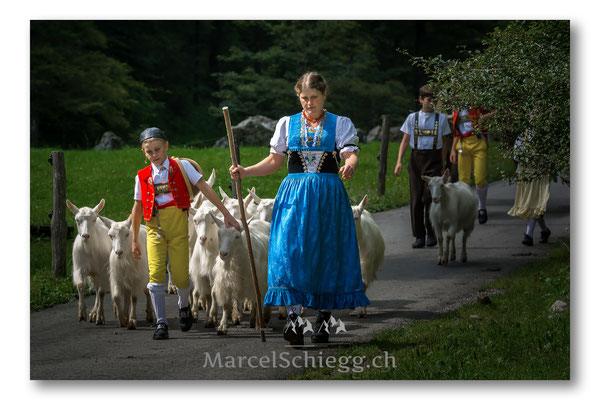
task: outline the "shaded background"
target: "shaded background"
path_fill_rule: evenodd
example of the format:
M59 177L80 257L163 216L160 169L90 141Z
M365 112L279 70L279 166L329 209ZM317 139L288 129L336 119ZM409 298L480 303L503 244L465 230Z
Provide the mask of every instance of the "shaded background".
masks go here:
M461 45L476 51L488 32L506 25L509 21L376 21L372 20L350 21L229 21L225 20L177 21L87 21L32 20L30 27L30 147L59 146L63 148L89 148L97 144L104 132L111 131L136 146L139 132L149 126L159 126L166 132L173 144L201 147L210 146L225 133L221 107L229 105L233 125L252 115L263 115L273 119L296 112L299 108L293 87L299 76L306 71L317 71L324 75L329 85L327 108L336 114L349 116L363 134L379 124L381 115L389 114L393 125L400 125L408 113L419 108L416 100L419 87L428 81L423 71L411 65L407 56L396 50L405 48L411 55L427 57L441 55L445 58L462 58Z

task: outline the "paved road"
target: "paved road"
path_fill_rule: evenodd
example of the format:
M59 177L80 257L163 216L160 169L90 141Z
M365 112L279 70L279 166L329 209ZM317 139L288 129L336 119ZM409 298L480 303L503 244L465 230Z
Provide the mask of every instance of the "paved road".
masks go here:
M431 318L474 298L482 285L510 272L518 265L545 254L549 246L538 244L539 226L536 232L536 244L532 247L521 246L525 225L523 220L505 215L513 203L515 187L496 182L490 185L488 205L489 220L487 224L477 226L468 245L468 263L453 262L444 267L436 265L437 248L415 250L410 248L412 241L408 207L374 214L386 241L386 257L377 279L369 288L367 294L371 301L367 317L360 319L347 310L333 314L345 323L347 333L332 334L330 345L319 347L308 345L302 350L290 348L282 337L283 322L274 316L268 326L265 343L260 342L258 334L248 326L247 315L241 326L232 327L227 336L217 336L214 330L203 328L203 324L195 324L189 333L178 332L176 295L166 296L171 340L154 342L151 338L154 329L142 321L134 332L118 328L109 299L105 297L106 325L96 326L87 322L77 322L77 303L73 302L30 314L30 379L193 379L282 379L306 365L324 365L335 349L348 343L368 340L374 332L407 324L414 320ZM568 186L553 184L546 219L552 232L551 243L568 236L570 224L570 196ZM93 298L86 298L88 310L93 306ZM143 307L138 307L138 318L142 318ZM313 321L314 312L309 311L306 315ZM307 333L306 342L311 343Z

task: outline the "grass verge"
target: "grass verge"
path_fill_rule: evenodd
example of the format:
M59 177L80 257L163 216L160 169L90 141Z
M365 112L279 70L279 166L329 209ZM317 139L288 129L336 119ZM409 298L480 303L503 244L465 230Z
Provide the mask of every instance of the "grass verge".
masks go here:
M561 380L570 379L570 311L553 312L549 309L557 299L569 303L570 271L570 251L567 243L561 243L552 249L547 258L531 262L520 267L513 273L492 283L480 290L495 289L501 293L491 297L491 304L472 303L464 305L457 310L432 320L415 322L404 328L384 331L376 335L371 342L342 350L335 355L340 362L335 368L316 368L308 370L290 379L319 379L418 380ZM340 367L343 360L348 364L344 367Z

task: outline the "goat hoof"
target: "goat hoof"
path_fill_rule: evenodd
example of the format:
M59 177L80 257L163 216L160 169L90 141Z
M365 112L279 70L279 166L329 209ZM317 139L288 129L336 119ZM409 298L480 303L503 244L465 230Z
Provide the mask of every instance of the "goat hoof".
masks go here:
M359 318L365 318L366 316L366 314L360 313L358 315Z
M137 325L135 320L131 320L133 321L129 321L129 323L127 325L127 329L130 330L135 330L137 327Z
M105 323L104 317L102 316L98 316L96 320L96 325L104 325Z
M209 321L207 321L204 326L206 328L214 328L216 326L215 322Z
M467 261L467 257L465 256L463 257L461 257L461 261L464 263L468 262Z
M152 324L154 320L152 316L147 316L145 320L149 323Z
M217 335L226 335L227 333L227 331L225 330L217 329Z

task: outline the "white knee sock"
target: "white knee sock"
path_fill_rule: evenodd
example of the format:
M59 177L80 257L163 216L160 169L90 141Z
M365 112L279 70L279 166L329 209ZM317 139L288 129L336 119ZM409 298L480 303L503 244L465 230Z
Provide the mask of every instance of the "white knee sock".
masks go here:
M476 188L479 204L479 210L484 209L486 209L486 202L488 187L487 183L485 186L481 188L477 187Z
M189 297L190 291L192 287L191 282L190 283L187 288L183 289L177 288L178 298L178 305L180 309L184 308L189 306Z
M528 236L533 237L534 231L536 224L536 220L532 218L531 217L528 221L526 233Z
M299 315L301 314L302 305L301 304L298 304L289 306L287 305L285 306L287 311L288 315L292 313Z
M163 283L150 283L146 286L149 290L154 310L157 320L157 324L162 323L167 324L167 321L165 307L165 292L167 285Z

